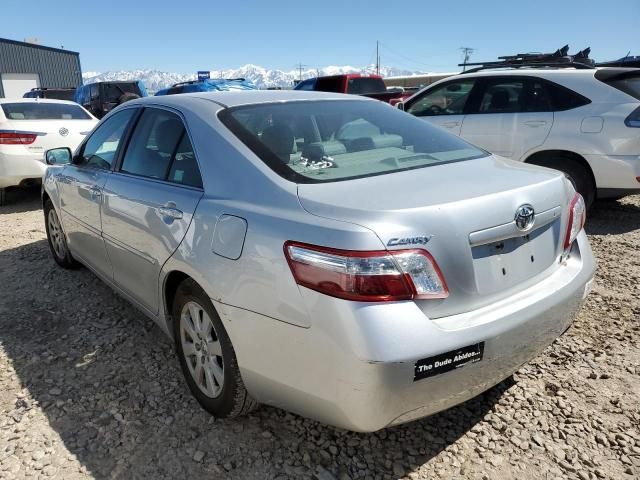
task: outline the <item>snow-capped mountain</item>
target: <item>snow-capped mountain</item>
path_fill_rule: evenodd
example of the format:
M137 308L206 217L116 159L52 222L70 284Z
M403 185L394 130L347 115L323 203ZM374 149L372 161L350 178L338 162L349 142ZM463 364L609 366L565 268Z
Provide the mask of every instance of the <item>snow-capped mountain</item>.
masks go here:
M156 71L158 70L145 70L111 71L102 73L96 72L84 72L83 77L85 84L101 81L126 80L141 80L149 91L153 92L176 83L195 79L197 74L186 74ZM211 78L244 78L251 81L259 88L279 87L284 88L291 88L300 75L299 70L284 71L275 69L268 69L256 65L248 64L236 69L211 70ZM320 69L308 69L302 71L302 79L319 76L349 73L375 73L375 66L371 65L366 67L338 66L330 66ZM422 73L388 67L381 67L380 74L385 77L392 76L402 76Z

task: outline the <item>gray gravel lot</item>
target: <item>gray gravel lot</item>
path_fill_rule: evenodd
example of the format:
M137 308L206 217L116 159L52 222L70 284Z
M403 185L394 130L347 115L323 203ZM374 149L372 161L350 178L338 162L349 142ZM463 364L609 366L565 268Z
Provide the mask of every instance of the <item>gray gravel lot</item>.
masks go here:
M630 479L640 477L640 196L596 205L586 226L599 264L596 286L573 327L541 356L520 369L512 378L465 404L423 420L371 434L348 433L264 405L250 416L234 421L215 420L199 408L182 379L172 346L158 328L86 270L65 271L55 266L48 249L37 192L10 192L8 205L0 208L0 478L119 478L226 478L255 479L316 478L322 480L407 478Z

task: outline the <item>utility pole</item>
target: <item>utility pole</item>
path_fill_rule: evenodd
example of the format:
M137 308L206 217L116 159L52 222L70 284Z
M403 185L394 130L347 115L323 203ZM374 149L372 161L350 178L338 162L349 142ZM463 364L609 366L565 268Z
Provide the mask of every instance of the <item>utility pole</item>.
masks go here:
M302 81L302 74L303 68L307 67L308 66L301 63L300 63L295 66L298 68L299 72L299 82Z
M459 51L460 50L461 50L463 54L463 72L466 71L466 65L468 62L472 53L476 50L475 49L470 47L460 47Z
M379 45L379 41L376 41L376 73L379 77L380 73L380 64Z

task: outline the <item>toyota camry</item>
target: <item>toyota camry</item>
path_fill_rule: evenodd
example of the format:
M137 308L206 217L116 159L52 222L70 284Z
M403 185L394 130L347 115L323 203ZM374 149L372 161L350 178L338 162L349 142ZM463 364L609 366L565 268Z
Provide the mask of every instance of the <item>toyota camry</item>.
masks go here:
M427 416L467 400L505 379L564 333L590 290L595 264L584 230L585 204L562 172L499 158L410 115L375 100L360 97L299 91L249 91L187 94L130 101L110 112L73 153L65 148L49 150L43 192L45 224L53 258L62 268L84 265L150 317L173 339L187 385L202 406L217 417L235 417L263 402L352 431L372 431Z

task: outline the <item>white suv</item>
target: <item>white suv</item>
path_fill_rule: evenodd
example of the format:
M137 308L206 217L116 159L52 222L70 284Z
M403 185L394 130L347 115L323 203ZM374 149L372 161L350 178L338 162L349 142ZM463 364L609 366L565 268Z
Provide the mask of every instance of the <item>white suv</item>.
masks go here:
M406 100L399 108L440 126L493 153L516 160L554 168L565 172L589 205L596 198L618 198L629 194L640 193L640 69L626 68L514 68L497 71L481 71L460 74L434 83Z
M0 99L0 206L4 203L6 187L25 186L40 181L47 167L44 158L44 153L47 149L60 146L68 147L73 150L95 126L98 120L78 104L68 101L32 98Z

